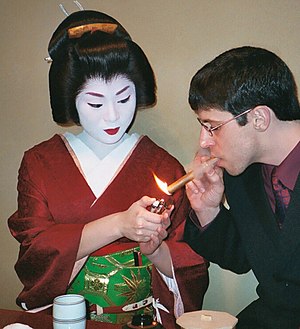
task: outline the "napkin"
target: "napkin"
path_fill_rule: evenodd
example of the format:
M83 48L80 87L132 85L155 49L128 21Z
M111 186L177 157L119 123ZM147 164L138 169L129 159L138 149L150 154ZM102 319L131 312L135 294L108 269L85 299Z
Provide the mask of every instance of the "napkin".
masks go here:
M3 329L33 329L33 328L27 325L19 323L12 323L14 324L10 324L4 327Z

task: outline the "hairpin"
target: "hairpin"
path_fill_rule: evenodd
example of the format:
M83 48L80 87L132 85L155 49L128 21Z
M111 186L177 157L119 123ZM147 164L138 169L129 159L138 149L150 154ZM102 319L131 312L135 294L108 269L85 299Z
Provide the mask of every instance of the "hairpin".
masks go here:
M93 24L88 24L75 27L69 29L68 32L69 38L80 38L84 33L89 32L93 32L98 30L111 34L115 31L118 25L117 24L109 23L91 23Z
M59 4L59 6L62 11L65 15L65 16L69 16L69 14L63 5L64 4ZM82 11L84 10L83 6L81 5L79 1L73 1L76 6Z
M59 6L62 11L65 15L65 16L69 16L69 14L63 5L64 4L59 4Z
M52 63L53 60L52 60L50 56L48 56L43 59L48 63Z
M65 16L69 16L69 14L67 10L65 8L63 4L59 4L59 6L61 10L65 15ZM83 11L84 9L80 2L78 1L73 1L75 5L79 8L79 10ZM52 63L53 60L52 60L50 56L48 56L43 59L48 63ZM81 35L78 36L79 37L84 33L87 31L83 31ZM109 33L113 33L115 29L111 32L107 32ZM75 38L78 37L76 36L72 36ZM73 38L70 35L69 33L70 38Z
M82 11L84 10L83 6L81 5L79 1L73 1L78 8Z

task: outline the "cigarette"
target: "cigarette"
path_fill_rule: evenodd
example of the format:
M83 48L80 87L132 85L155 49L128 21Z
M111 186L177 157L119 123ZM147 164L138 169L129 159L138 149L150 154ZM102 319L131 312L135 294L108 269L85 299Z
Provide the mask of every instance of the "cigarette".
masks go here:
M192 171L190 171L186 174L171 184L167 187L167 192L168 190L169 194L172 194L189 182L193 180L195 177L193 169ZM198 178L201 173L203 175L204 169L208 168L207 167L215 165L218 160L218 158L212 158L207 161L202 163L199 168L195 168L197 173L196 175Z

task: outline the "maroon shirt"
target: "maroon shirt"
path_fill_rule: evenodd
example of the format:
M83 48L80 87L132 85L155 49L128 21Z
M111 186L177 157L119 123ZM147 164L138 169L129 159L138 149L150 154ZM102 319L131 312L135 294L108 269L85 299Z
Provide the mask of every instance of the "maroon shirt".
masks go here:
M283 161L278 167L277 172L278 178L281 182L284 185L292 191L294 190L295 184L300 171L300 142L295 146L295 147ZM272 171L275 166L271 165L264 164L262 167L262 172L264 181L265 189L269 199L273 211L275 211L275 200L271 180L271 175Z

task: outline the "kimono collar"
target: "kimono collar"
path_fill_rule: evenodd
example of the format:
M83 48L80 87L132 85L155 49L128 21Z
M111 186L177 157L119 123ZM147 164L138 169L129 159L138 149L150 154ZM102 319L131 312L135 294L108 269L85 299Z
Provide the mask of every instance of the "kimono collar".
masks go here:
M91 149L72 133L67 132L63 135L74 153L72 158L76 157L75 162L77 160L80 166L80 169L86 181L96 198L91 207L103 193L110 183L120 170L131 154L141 137L136 133L131 135L125 134L123 141L109 154L103 159L99 159Z

